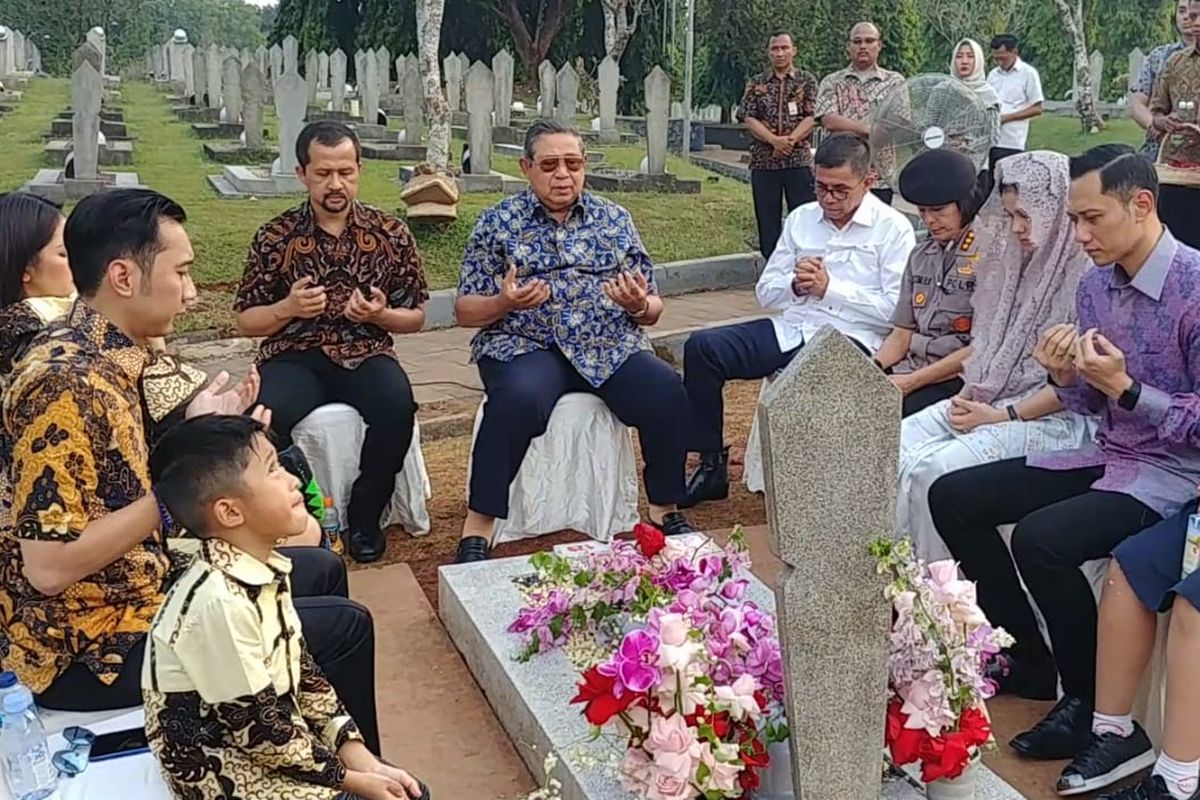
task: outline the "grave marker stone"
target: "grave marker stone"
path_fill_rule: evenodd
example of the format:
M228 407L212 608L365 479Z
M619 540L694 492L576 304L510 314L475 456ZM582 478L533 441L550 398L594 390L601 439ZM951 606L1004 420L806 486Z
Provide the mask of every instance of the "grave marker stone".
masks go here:
M670 108L671 86L670 77L660 66L656 66L644 80L644 89L646 112L647 174L663 174L666 170L669 124L668 113Z
M1092 78L1092 96L1093 102L1100 102L1104 80L1104 67L1105 61L1103 53L1097 49L1090 55L1090 63Z
M196 78L194 68L194 47L190 44L185 44L182 49L181 54L183 74L184 97L189 103L193 99L196 91L195 82Z
M375 50L378 69L379 87L380 95L383 96L391 93L392 86L390 77L392 66L392 60L390 50L385 46L381 46ZM399 82L400 78L398 73L397 79Z
M405 58L404 70L401 86L403 101L405 132L404 143L408 144L419 145L421 141L424 124L423 111L423 85L419 69L419 60L414 56Z
M311 106L315 104L318 85L318 73L319 69L317 52L313 50L309 50L306 55L304 75L308 97L308 104Z
M510 127L513 96L514 68L514 60L507 50L501 50L492 58L492 67L495 89L495 126Z
M317 71L318 79L318 89L328 89L330 85L330 64L329 55L324 52L318 52L318 67Z
M222 63L222 93L225 111L225 121L232 124L236 124L241 121L243 112L242 81L242 67L238 59L233 57L227 57Z
M364 73L360 79L361 116L365 124L373 125L377 123L380 98L380 84L378 70L378 63L373 53L368 53L363 62Z
M242 105L242 115L246 145L247 149L255 150L264 148L263 125L263 110L268 96L265 77L256 60L246 65L242 70L241 79Z
M88 31L85 37L86 41L92 45L100 55L101 60L100 73L102 80L106 73L107 62L106 59L106 35L104 29L97 26ZM12 66L10 61L10 67Z
M168 76L171 81L181 84L185 81L184 56L184 50L187 46L186 36L183 41L179 41L173 37L168 44Z
M601 132L611 132L616 130L617 99L620 83L620 71L617 62L607 55L600 64L598 72L599 92L599 116Z
M549 118L555 116L557 72L549 60L541 62L538 69L539 85L540 113L542 117Z
M468 137L470 152L470 174L487 175L491 172L490 160L492 144L492 113L494 109L495 93L494 78L490 69L481 62L476 62L467 73L466 84L466 102L468 114Z
M279 44L275 44L268 51L270 68L267 77L269 82L272 86L282 75L283 71L283 52L282 48Z
M783 651L795 796L811 800L879 797L881 785L880 755L886 707L887 641L891 610L867 547L873 539L890 534L894 527L895 481L899 456L900 400L898 392L852 341L826 325L764 392L757 409L765 463L766 504L771 548L784 563L775 594L779 636ZM826 476L814 483L813 474Z
M22 31L13 29L12 33L13 39L14 67L17 72L24 72L27 68L26 39Z
M354 66L355 70L354 79L354 84L357 95L361 100L366 69L365 65L368 58L368 52L361 50L357 50L354 54Z
M40 50L36 44L32 42L27 42L27 51L32 51L29 60L29 69L39 75L42 71L42 63Z
M100 119L101 101L104 89L102 76L94 65L93 55L97 53L90 44L86 43L78 48L73 59L74 65L71 82L72 130L75 178L79 180L95 180L98 176Z
M264 45L260 45L254 52L254 57L258 64L261 73L264 80L267 80L270 66L270 56L268 50Z
M295 152L296 143L303 128L307 109L307 91L303 80L295 71L283 73L275 84L273 89L278 128L280 165L279 174L292 176L298 164Z
M282 73L293 72L298 74L299 70L299 54L298 41L293 35L289 35L283 39L282 46L283 61L282 64Z
M341 49L337 49L330 57L331 105L331 110L336 113L343 113L345 105L345 100L347 61L346 55Z
M556 90L557 106L555 118L567 124L573 124L577 111L579 80L578 75L570 63L566 63L557 73Z
M461 63L456 54L451 53L445 60L443 67L445 74L447 100L451 112L459 112L462 96L462 89L463 75L461 69Z
M223 53L217 45L211 44L206 55L208 108L213 109L220 109L222 105L222 85Z
M203 49L197 47L192 50L193 103L198 106L203 104L204 97L207 92L207 70L206 55Z
M15 69L15 54L13 50L13 44L11 31L4 27L0 26L0 80L8 79Z
M85 61L91 63L94 69L98 72L101 62L100 54L90 43L86 42L77 47L72 56L72 73Z
M1131 92L1137 83L1144 64L1146 56L1140 48L1135 48L1129 55L1129 79L1128 81Z

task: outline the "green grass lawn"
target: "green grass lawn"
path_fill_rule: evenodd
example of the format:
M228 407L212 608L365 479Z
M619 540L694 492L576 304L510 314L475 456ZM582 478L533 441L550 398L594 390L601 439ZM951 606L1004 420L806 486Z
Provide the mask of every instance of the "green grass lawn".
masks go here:
M166 97L148 84L135 82L122 85L123 105L131 132L136 135L134 168L144 183L181 201L189 215L189 229L197 254L196 277L203 290L198 309L181 321L181 330L231 330L231 292L242 271L247 246L257 228L271 217L300 201L296 198L253 200L219 200L205 176L221 173L221 166L206 162L200 141L170 113ZM726 178L719 178L673 157L668 168L681 176L707 178L700 195L614 194L613 199L630 209L654 261L663 262L745 251L755 228L748 186ZM0 139L4 144L4 157L0 159L0 190L19 188L42 164L42 134L49 130L49 121L69 104L69 83L58 78L32 81L17 109L0 121ZM459 221L442 228L419 226L414 232L424 258L429 284L435 290L453 285L472 224L481 210L499 200L499 195L464 195L459 206ZM1084 138L1075 119L1049 116L1034 121L1030 146L1075 153L1103 141L1140 141L1141 133L1130 120L1115 120L1103 134ZM366 161L360 196L366 202L387 210L400 206L395 162ZM645 152L640 147L604 148L606 166L636 169ZM520 172L515 158L495 156L494 168L514 175Z

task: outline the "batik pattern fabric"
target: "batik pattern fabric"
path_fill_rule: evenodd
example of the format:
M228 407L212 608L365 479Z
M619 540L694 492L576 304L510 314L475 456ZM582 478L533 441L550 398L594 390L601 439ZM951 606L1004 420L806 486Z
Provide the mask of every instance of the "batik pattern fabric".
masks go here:
M350 370L372 357L383 354L395 356L391 334L375 324L351 322L343 313L356 288L369 298L371 286L382 290L390 308L415 308L429 299L421 261L409 229L396 217L360 203L353 204L343 234L335 238L317 225L310 205L307 201L265 224L256 234L248 253L245 271L233 306L236 312L285 300L295 282L307 276L327 292L327 308L314 319L293 319L279 331L263 339L258 356L259 363L287 351L320 348L331 361Z
M154 624L147 647L142 679L148 740L174 796L182 798L240 798L244 800L332 800L338 796L347 772L336 753L348 740L362 740L356 726L307 651L291 596L289 559L274 551L265 563L225 541L204 540L196 561L171 589Z
M806 71L793 69L781 77L769 71L750 79L738 108L738 120L756 119L776 135L787 136L804 120L815 115L817 84L815 77ZM754 170L776 170L808 167L812 164L811 134L797 144L789 156L777 157L772 146L755 138L751 139L749 169Z
M144 497L150 490L147 437L138 380L149 354L104 318L80 302L61 323L38 333L14 368L3 397L3 445L10 477L1 504L11 510L0 531L0 662L36 693L43 691L73 663L82 663L105 685L115 681L132 646L146 633L159 603L170 563L160 531L156 531L121 557L52 598L37 591L25 577L21 541L67 542L77 540L91 523Z
M1147 56L1140 71L1131 87L1132 92L1143 94L1148 98L1152 97L1155 85L1167 62L1173 56L1187 46L1180 42L1173 42L1156 48ZM1151 126L1146 132L1142 153L1153 160L1157 160L1162 136Z
M602 284L623 272L642 274L652 295L657 293L653 267L627 209L585 191L562 223L551 217L529 189L505 199L480 215L469 241L461 271L458 291L461 296L494 296L500 293L506 272L515 266L519 283L541 278L549 284L551 299L539 307L511 312L482 330L472 339L472 359L491 358L505 363L529 352L557 348L591 386L599 387L636 352L652 349L648 337L631 315L603 292Z
M1200 103L1200 51L1194 46L1183 49L1169 57L1152 93L1149 108L1155 114L1175 114L1185 122L1198 123L1200 119L1197 115L1196 105ZM1182 135L1172 135L1163 140L1160 160L1165 163L1189 169L1200 169L1200 143ZM1180 104L1186 101L1194 105L1190 112L1181 111Z
M829 114L836 114L856 122L869 123L872 114L882 101L893 92L905 89L905 77L900 73L878 67L871 72L863 73L847 68L825 77L820 83L815 113L818 120ZM882 170L885 174L893 171L893 154L887 153L873 154L877 168ZM886 189L884 181L879 181L877 185Z

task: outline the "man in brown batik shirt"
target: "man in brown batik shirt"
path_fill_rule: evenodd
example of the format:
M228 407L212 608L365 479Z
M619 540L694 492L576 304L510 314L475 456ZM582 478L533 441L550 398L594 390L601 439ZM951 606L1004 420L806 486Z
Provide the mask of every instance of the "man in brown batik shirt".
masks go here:
M357 562L373 562L382 556L386 544L379 524L412 440L416 408L411 385L395 354L392 334L420 331L424 323L424 304L429 298L419 256L407 227L395 217L357 202L362 153L355 133L340 122L321 121L308 124L297 140L298 174L308 189L308 201L262 226L253 240L235 306L242 335L265 337L257 357L262 381L260 401L273 410L272 428L282 449L290 445L292 428L319 406L344 402L357 410L368 427L360 459L360 473L350 496L348 551Z
M756 76L749 82L738 109L738 116L747 126L753 138L750 149L751 184L758 230L760 250L765 260L771 256L781 232L782 219L781 206L785 197L789 213L800 205L815 201L811 145L817 85L814 75L794 68L795 47L790 33L778 32L770 37L768 49L773 69Z

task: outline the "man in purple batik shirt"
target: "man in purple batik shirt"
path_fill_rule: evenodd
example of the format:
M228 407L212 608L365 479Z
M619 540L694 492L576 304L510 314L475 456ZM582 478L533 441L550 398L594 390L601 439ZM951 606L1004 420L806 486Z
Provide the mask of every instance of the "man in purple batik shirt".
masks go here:
M929 493L930 511L938 531L969 579L977 581L980 602L992 623L1010 631L1017 643L994 661L992 675L1005 690L1030 698L1055 699L1059 674L1065 695L1045 719L1010 743L1022 756L1038 759L1072 758L1089 744L1094 702L1097 612L1092 588L1079 567L1088 561L1107 557L1120 542L1175 512L1194 496L1200 470L1200 264L1200 252L1178 243L1160 222L1157 211L1157 177L1153 163L1125 145L1102 145L1072 160L1069 210L1076 226L1076 238L1099 266L1084 276L1077 293L1078 325L1058 325L1043 333L1034 353L1067 410L1100 418L1095 444L1080 450L1038 454L951 473L933 483ZM1047 651L1021 579L1045 617L1053 652ZM1014 523L1011 558L996 528Z

